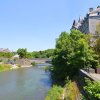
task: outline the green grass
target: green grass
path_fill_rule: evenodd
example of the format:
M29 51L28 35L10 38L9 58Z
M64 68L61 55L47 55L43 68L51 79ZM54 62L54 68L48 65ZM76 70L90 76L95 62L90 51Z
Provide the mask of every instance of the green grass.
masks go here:
M64 90L65 98L64 100L78 100L76 99L80 100L77 98L80 98L80 94L79 90L75 81L71 82L73 81L69 81L65 86L65 92Z
M62 100L63 90L63 88L59 86L56 86L56 85L52 87L49 91L45 99L46 100Z
M5 64L0 64L0 72L10 70L11 69L11 65Z

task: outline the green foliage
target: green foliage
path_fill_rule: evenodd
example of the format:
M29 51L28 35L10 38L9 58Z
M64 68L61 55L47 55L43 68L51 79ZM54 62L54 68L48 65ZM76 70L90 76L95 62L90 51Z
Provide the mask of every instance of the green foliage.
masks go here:
M54 53L54 49L48 49L46 50L45 51L47 59L48 58L52 58Z
M13 53L11 52L0 52L0 57L7 58L11 58L13 55Z
M100 60L100 22L96 27L96 29L95 36L93 37L95 40L93 47L95 51L99 56L99 62Z
M54 49L46 49L48 50L40 51L34 51L33 54L34 58L52 58L54 51Z
M21 65L19 64L15 65L18 66L20 69Z
M92 82L88 79L86 79L86 86L84 88L85 92L86 90L87 97L85 97L89 100L100 100L100 82L95 82L97 81Z
M65 94L64 99L65 100L79 100L80 96L80 93L78 88L76 82L72 82L71 79L65 86L64 96Z
M49 71L50 70L50 66L45 66L44 68L45 72Z
M21 57L19 58L29 58L27 59L36 58L52 58L53 57L54 49L48 49L43 51L39 51L27 52L27 49L20 48L17 50L17 54Z
M90 47L89 44L88 37L85 36L88 36L84 34L77 30L73 30L69 33L71 34L65 33L67 32L62 32L58 39L57 38L56 44L56 48L54 52L53 63L54 66L52 71L52 75L55 80L56 81L60 82L65 80L68 75L71 78L77 74L78 74L79 69L86 67L94 67L98 65L98 57L95 53Z
M100 65L99 65L95 68L100 68Z
M40 56L40 52L33 51L35 52L33 52L34 58L42 58Z
M26 53L26 58L30 58L28 59L33 58L33 53L29 52Z
M37 64L34 62L32 62L31 65L34 66Z
M97 54L100 56L100 38L98 38L95 43L94 48Z
M10 70L11 69L11 65L5 64L0 64L0 72Z
M0 59L0 63L1 62L4 60Z
M21 48L20 47L17 51L18 54L20 58L26 58L27 53L27 49Z
M49 91L45 99L46 100L62 100L63 88L59 86L53 86Z

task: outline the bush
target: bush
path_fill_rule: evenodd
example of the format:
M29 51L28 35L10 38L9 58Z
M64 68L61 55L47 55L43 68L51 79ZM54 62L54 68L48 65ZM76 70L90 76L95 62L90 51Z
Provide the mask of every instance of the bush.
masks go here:
M1 62L4 60L0 59L0 63Z
M0 72L10 70L11 69L11 65L7 64L0 64Z
M88 79L86 79L86 86L84 86L84 90L86 91L86 97L87 95L86 99L87 98L90 100L100 100L100 82L95 82L97 81L92 82Z
M49 66L45 66L44 68L45 72L49 71L50 69L50 67Z
M20 68L22 66L19 64L16 65Z
M76 82L69 81L65 86L65 98L64 96L65 99L63 100L81 100L79 99L80 97L80 93L78 88Z
M63 88L59 86L56 86L56 85L52 87L49 91L45 99L46 100L62 100Z
M32 62L31 65L34 66L37 64L34 62Z

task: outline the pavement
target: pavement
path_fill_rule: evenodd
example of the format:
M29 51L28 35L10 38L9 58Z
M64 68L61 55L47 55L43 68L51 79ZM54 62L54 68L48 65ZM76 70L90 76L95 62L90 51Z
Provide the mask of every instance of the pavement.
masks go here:
M100 83L100 74L93 73L89 73L84 70L81 69L80 71L85 75L89 77L95 81L99 81Z
M94 79L98 81L100 81L100 74L93 73L89 73L90 76Z

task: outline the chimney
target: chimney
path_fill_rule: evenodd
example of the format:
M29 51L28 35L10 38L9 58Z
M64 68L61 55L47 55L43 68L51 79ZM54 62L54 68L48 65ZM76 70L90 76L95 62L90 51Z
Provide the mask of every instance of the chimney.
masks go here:
M93 8L89 8L89 12L92 12L93 10Z

